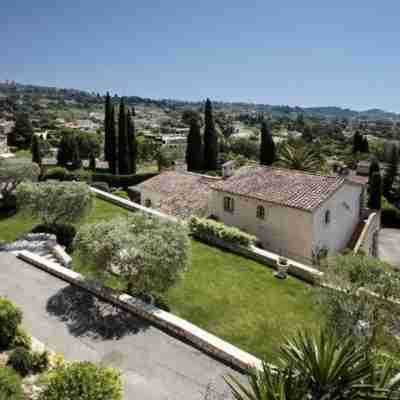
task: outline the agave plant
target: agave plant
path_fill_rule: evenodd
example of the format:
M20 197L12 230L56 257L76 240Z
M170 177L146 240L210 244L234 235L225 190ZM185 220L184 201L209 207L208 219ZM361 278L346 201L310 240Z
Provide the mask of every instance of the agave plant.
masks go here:
M400 399L398 379L393 379L393 369L389 367L384 367L377 369L365 347L356 344L351 338L343 341L328 333L323 331L317 336L300 332L297 337L291 340L286 340L280 351L279 366L275 367L264 364L262 371L250 371L248 379L248 385L244 385L231 376L226 380L236 400L321 400L396 399Z
M287 144L281 147L279 154L279 160L275 165L290 169L303 170L301 171L315 172L319 171L321 167L322 161L320 157L316 152L309 148L305 146L295 146Z

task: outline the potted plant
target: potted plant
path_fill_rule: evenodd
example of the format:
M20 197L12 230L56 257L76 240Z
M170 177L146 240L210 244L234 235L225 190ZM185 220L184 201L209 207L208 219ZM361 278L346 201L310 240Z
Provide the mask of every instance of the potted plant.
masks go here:
M277 274L276 272L275 276L280 279L285 279L287 276L287 272L289 267L289 263L287 258L281 256L278 258L277 265Z

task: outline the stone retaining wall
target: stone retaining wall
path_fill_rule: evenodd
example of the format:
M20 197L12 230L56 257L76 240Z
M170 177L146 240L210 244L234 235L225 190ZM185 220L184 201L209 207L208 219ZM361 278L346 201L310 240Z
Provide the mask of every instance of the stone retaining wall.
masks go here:
M376 257L377 249L376 250L377 242L377 236L379 232L380 228L380 220L381 214L379 210L375 212L370 212L366 220L365 225L358 239L354 248L354 254L357 254L361 249L366 255Z
M21 251L18 255L19 258L71 284L79 287L93 294L103 300L119 307L138 316L156 326L193 345L197 348L233 367L242 371L246 371L249 367L262 368L262 362L254 356L209 333L185 320L155 307L129 295L125 294L118 295L111 290L99 285L86 281L82 275L76 272L58 265L28 251Z

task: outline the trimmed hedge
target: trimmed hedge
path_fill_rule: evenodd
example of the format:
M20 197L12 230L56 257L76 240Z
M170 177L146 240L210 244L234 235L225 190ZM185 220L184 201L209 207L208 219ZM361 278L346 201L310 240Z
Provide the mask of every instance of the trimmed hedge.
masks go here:
M213 237L217 239L225 241L228 243L248 247L256 242L256 237L252 235L246 233L234 227L229 227L220 222L208 219L204 219L196 217L191 217L189 224L190 228L192 234L201 238Z
M70 181L79 181L91 183L92 179L92 172L82 169L71 171L65 168L61 167L55 167L50 169L45 173L41 179L43 181L49 180Z
M19 375L12 369L8 367L0 367L0 399L15 400L24 400L25 398L23 391L22 385L22 381Z
M128 175L115 175L104 173L92 173L92 181L99 181L104 182L113 187L121 187L125 188L131 186L136 185L144 181L154 177L158 175L158 173L147 173Z
M393 228L400 228L400 210L396 207L390 203L388 202L386 198L382 197L381 221L381 222L384 227Z

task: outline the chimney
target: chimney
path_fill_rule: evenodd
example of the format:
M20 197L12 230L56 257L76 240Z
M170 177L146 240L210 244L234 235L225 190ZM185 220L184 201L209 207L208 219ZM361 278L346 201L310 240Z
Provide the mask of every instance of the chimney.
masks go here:
M226 162L222 165L222 175L223 179L227 179L228 178L234 174L235 161L233 160Z

